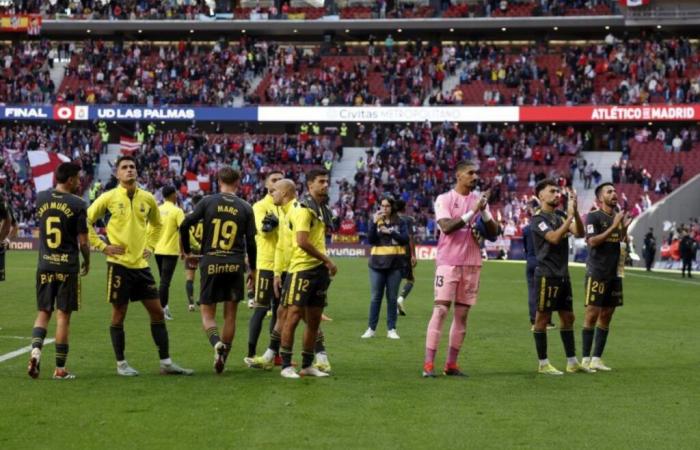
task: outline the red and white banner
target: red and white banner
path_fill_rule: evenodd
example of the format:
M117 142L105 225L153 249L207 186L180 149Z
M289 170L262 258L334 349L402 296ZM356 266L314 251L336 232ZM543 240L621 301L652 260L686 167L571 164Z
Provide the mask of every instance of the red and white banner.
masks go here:
M124 155L131 155L140 149L140 145L137 140L127 136L120 136L120 152Z
M658 105L636 106L556 106L520 107L519 122L624 122L647 121L694 121L700 119L700 105L694 104L690 105Z
M650 0L620 0L620 3L624 6L631 7L635 7L642 6L650 4Z
M44 151L28 151L27 153L31 169L36 191L39 192L50 189L54 186L54 172L59 165L64 162L70 162L70 158L62 154Z
M187 181L187 189L190 194L198 192L203 192L205 193L211 191L211 184L209 175L197 175L192 172L188 171L184 174Z

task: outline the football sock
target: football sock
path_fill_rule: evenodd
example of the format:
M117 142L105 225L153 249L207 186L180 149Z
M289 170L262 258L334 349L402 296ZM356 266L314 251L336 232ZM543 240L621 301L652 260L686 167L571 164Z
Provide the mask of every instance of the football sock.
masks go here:
M573 329L560 329L560 334L567 358L575 357L575 342L574 333Z
M248 357L254 357L256 353L256 349L258 340L261 333L263 321L267 312L267 308L261 307L256 307L250 319L249 324L248 354Z
M594 335L594 328L583 328L582 333L582 358L590 357L593 343Z
M602 357L602 356L606 343L609 332L609 330L597 326L595 330L595 344L593 354L593 356L598 358Z
M193 280L187 280L186 283L186 292L189 305L193 304L194 300L194 285Z
M547 359L547 336L546 331L534 331L533 335L535 342L538 358L541 361Z
M124 361L125 359L124 355L125 347L125 334L124 330L123 325L110 325L110 334L113 348L117 361Z
M269 349L273 351L276 354L280 353L281 336L279 332L275 330L273 330L270 335L270 342Z
M315 355L312 350L311 352L305 350L303 351L302 352L302 369L305 368L310 367L313 363L314 357Z
M47 334L47 329L40 327L34 327L32 330L32 337L31 348L37 348L42 349L45 338Z
M280 350L280 354L282 358L282 369L293 366L292 365L292 357L293 353L291 348L287 348L283 347Z
M169 341L167 329L164 321L156 321L151 323L151 333L154 341L158 348L160 360L164 360L169 358Z
M323 330L318 329L317 337L315 343L314 352L317 353L325 352L325 337L322 331Z
M273 298L272 303L271 309L271 313L272 313L269 327L269 329L271 333L274 329L276 324L277 318L277 313L280 302L280 300L276 298Z
M449 308L444 305L435 305L431 319L429 322L426 339L426 349L425 362L429 363L433 363L436 352L440 341L442 325L447 315Z
M62 344L56 343L56 368L64 368L68 354L69 346L68 344Z
M466 333L466 323L464 323L468 308L462 305L455 305L453 320L450 329L447 364L452 365L456 364L458 355L464 340Z
M214 327L207 328L206 333L209 341L213 348L220 340L220 338L219 334L218 329L215 325Z

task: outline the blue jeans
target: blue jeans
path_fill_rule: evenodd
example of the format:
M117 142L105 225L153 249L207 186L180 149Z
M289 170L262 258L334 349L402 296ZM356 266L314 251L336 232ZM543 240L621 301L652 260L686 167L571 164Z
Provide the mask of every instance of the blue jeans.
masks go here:
M376 330L379 319L379 314L381 309L381 305L385 290L387 299L387 330L396 329L397 313L397 298L402 276L400 268L392 269L376 269L370 268L369 270L371 293L371 300L369 312L369 328Z

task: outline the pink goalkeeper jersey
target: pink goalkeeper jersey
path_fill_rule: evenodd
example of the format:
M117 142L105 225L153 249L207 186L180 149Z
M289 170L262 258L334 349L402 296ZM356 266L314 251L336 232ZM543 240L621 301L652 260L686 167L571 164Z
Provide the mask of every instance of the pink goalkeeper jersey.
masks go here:
M441 232L438 242L436 261L437 266L447 265L452 266L482 266L481 251L471 232L471 227L480 215L476 214L466 226L448 235ZM436 220L457 218L470 211L479 200L480 194L473 192L468 195L462 195L453 190L438 196L435 202L435 216Z

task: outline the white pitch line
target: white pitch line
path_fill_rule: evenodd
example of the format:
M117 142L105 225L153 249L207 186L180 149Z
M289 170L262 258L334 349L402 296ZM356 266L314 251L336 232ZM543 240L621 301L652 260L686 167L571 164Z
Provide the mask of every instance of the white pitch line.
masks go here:
M637 273L631 272L627 272L626 275L632 275L636 277L646 278L651 279L662 281L685 284L689 284L697 286L700 286L700 283L694 281L679 279L675 279L650 275L645 275Z
M0 356L0 363L16 357L26 353L28 353L32 350L32 346L30 345ZM55 342L55 338L45 339L44 346Z
M32 339L31 337L13 336L1 336L0 334L0 339L13 339L24 340L28 340Z

